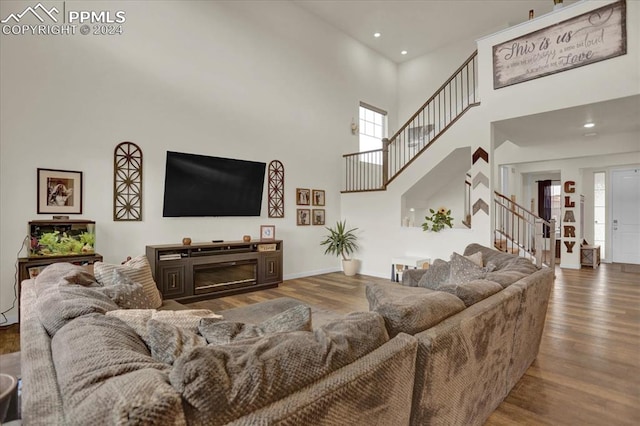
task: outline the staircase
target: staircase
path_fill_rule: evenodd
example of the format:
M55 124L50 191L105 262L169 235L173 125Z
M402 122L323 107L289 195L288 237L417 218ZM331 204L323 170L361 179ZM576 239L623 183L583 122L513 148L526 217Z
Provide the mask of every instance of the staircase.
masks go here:
M386 190L387 185L395 179L418 156L424 152L469 109L480 104L477 98L477 51L472 54L416 113L389 139L383 139L382 149L343 155L345 162L345 186L342 193Z
M543 264L552 268L555 267L555 220L544 220L500 193L494 191L494 224L493 228L494 240L494 245L498 250L518 255L533 260L539 268Z

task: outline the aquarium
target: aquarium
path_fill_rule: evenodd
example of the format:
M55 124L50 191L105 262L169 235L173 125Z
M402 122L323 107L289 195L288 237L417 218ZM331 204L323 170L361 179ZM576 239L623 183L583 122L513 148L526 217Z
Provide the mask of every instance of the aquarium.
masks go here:
M95 254L95 222L87 220L55 220L53 221L33 221L29 222L29 257L58 256L67 256Z

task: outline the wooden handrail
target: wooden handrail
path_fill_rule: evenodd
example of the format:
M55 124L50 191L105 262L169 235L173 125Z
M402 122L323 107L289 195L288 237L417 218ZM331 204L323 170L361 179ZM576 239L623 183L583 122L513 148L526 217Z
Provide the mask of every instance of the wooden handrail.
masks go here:
M381 152L384 150L382 149L373 149L375 150L362 151L354 153L343 154L343 158L349 157L352 156L357 156L365 154L373 153L377 152Z
M500 198L506 199L508 202L516 206L523 211L535 217L538 217L538 215L528 210L517 203L511 200L511 199L496 191L494 191L494 194Z

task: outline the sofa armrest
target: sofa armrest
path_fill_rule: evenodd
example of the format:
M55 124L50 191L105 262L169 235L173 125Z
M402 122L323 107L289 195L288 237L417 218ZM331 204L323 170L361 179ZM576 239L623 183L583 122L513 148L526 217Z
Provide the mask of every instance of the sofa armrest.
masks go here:
M417 287L419 282L422 277L427 271L427 269L409 269L402 272L402 285L410 287Z
M20 331L22 388L21 413L23 424L39 425L66 424L62 406L62 401L58 386L56 373L52 359L51 346L51 339L39 319L36 307L35 280L26 280L21 283L21 299L20 306L21 316Z
M354 425L391 424L399 426L409 424L410 410L414 384L417 340L412 336L402 333L370 353L350 364L328 375L322 379L282 399L234 421L228 425L328 425L345 424Z

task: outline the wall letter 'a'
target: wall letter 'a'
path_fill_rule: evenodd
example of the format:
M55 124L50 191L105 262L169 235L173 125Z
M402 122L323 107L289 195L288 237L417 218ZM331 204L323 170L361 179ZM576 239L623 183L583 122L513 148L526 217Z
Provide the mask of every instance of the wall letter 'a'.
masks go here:
M573 211L569 210L567 210L566 212L565 210L565 215L563 221L564 222L576 222L575 219Z

